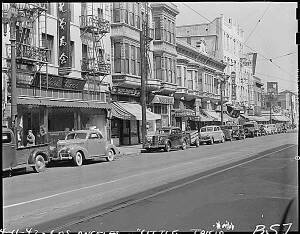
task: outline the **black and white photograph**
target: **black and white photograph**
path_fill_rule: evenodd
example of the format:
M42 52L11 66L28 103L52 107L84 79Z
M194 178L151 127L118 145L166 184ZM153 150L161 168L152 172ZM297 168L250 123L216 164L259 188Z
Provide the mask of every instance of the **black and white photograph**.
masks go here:
M52 2L15 3L8 1L2 3L2 206L3 220L0 233L96 234L130 232L145 234L174 234L184 232L199 234L235 232L249 232L255 234L299 232L298 147L299 126L298 35L297 2L274 2L270 1L240 2Z

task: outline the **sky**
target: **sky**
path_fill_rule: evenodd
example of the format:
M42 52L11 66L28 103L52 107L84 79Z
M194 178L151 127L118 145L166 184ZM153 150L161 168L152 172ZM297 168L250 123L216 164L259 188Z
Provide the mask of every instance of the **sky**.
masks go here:
M262 79L265 88L267 81L271 81L278 82L279 91L286 90L290 90L298 93L298 49L296 43L296 33L298 28L296 17L296 12L297 2L291 2L287 3L285 2L174 2L177 6L180 13L177 15L176 22L177 26L189 24L206 23L209 21L198 15L200 14L211 21L222 14L227 17L231 17L232 19L237 21L239 25L244 29L245 41L248 37L246 44L253 49L264 56L258 55L256 70L256 76ZM185 5L187 5L199 13L197 14ZM287 56L282 56L290 53L294 53ZM272 63L266 59L272 59Z

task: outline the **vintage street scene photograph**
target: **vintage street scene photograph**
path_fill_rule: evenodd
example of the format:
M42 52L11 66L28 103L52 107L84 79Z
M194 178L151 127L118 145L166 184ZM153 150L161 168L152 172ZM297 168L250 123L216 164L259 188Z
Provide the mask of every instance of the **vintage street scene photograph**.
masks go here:
M2 2L2 220L1 233L48 233L55 234L76 233L94 234L128 232L161 234L187 232L197 234L234 232L267 233L299 232L298 149L299 121L297 19L297 2L50 2L18 3Z

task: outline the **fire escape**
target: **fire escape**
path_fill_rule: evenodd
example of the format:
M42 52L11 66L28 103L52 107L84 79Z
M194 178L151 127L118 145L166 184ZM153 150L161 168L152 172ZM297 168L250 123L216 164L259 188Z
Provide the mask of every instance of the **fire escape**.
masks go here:
M96 91L95 85L97 76L103 78L97 82L101 83L105 77L107 75L111 73L111 66L109 62L107 64L104 51L103 38L106 34L110 32L110 22L99 15L95 15L93 4L92 9L87 13L83 13L80 17L80 21L81 37L83 42L86 42L87 50L83 55L81 63L82 76L90 83L92 76L94 83L94 91Z

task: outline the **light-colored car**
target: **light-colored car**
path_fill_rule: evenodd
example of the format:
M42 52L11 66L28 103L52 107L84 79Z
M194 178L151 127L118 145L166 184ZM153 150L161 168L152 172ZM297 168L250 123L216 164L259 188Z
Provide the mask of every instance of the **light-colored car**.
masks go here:
M275 124L266 124L265 126L265 130L268 135L275 134L276 132L276 128Z
M212 125L214 126L206 126L201 128L200 131L200 144L204 143L205 142L210 144L214 144L214 142L220 142L224 143L225 141L225 136L223 132L219 126Z
M66 135L65 140L61 140L57 142L57 152L52 158L51 156L51 161L58 160L73 160L73 163L77 166L81 166L84 160L91 159L95 159L104 158L108 161L113 161L115 156L116 155L120 154L120 153L116 146L107 142L107 141L103 136L100 131L95 129L96 130L81 130L73 131Z

